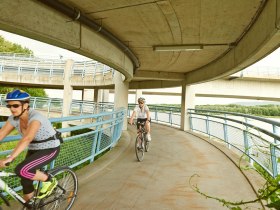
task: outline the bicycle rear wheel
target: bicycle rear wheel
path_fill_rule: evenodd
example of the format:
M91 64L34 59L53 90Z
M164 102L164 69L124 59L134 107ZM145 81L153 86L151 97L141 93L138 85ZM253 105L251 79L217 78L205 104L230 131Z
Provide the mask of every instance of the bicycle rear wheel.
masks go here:
M78 189L78 182L77 177L73 170L71 168L67 167L60 167L58 168L53 170L48 173L50 174L57 179L58 183L57 187L54 190L49 196L41 200L40 205L40 210L69 210L72 206L76 198Z
M143 161L144 157L144 151L143 144L142 140L141 135L138 135L136 138L135 144L135 148L136 156L139 162L140 160L140 162Z

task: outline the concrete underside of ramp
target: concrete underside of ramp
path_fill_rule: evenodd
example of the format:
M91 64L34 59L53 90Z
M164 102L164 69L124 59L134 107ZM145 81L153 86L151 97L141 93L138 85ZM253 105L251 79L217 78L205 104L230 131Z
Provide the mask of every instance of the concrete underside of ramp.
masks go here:
M150 150L145 156L143 162L137 162L134 150L135 127L130 126L128 132L124 132L122 138L117 146L104 156L99 159L93 164L84 168L78 172L79 180L79 193L73 209L77 210L106 209L151 209L155 210L170 209L227 209L215 200L207 199L196 192L191 187L189 182L194 173L200 176L192 178L192 183L197 185L201 191L208 195L221 198L232 201L236 201L256 199L256 195L252 187L244 175L233 162L238 161L238 157L221 145L216 143L213 145L207 141L188 133L172 128L161 125L152 124L152 142ZM253 185L261 184L262 180L258 175L253 172L246 172L248 177ZM260 203L249 205L249 209L263 208Z

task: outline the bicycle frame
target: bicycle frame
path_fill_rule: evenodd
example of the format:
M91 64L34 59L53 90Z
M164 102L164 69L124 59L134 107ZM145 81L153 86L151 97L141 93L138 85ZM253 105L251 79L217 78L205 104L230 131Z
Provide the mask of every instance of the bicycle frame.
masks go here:
M141 134L143 134L147 133L145 126L145 123L139 123L140 126L139 129L138 129Z
M26 206L26 202L18 193L8 186L9 185L0 178L0 189L5 191L6 192L13 198L18 201L22 204ZM0 177L15 177L18 176L14 173L7 172L3 171L0 171ZM1 196L1 197L8 206L9 204L9 203L5 197Z

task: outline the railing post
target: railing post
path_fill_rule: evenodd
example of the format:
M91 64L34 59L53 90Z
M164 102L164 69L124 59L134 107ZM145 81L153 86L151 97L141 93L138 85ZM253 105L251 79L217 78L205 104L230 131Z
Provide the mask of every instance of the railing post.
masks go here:
M211 134L210 136L210 129L209 122L209 118L207 115L206 120L206 131L210 139Z
M53 60L50 68L49 77L50 78L52 78L53 72Z
M155 108L155 120L157 123L158 119L157 107L157 105Z
M172 109L171 107L170 112L170 123L172 127L172 112L173 114Z
M97 147L95 148L97 148L97 152L99 152L101 143L102 131L102 126L97 126L97 132L98 130L97 134L98 133L97 143ZM101 122L102 121L102 117L98 117L97 120L97 122Z
M81 103L80 101L80 115L82 115L83 114L84 102L83 100Z
M189 114L189 122L191 131L193 131L193 127L192 118L192 114L190 110L187 110L189 111L185 114Z
M246 129L243 131L244 139L245 152L248 156L250 161L249 161L252 166L253 164L253 160L250 155L251 153L252 148L250 147L252 146L249 141L248 132L249 134L249 129L247 125L246 124ZM247 117L246 119L245 117L245 122L248 123Z
M0 69L0 73L4 72L3 71L3 65L4 67L3 62L2 60L1 62Z
M270 152L271 156L272 168L273 177L276 177L278 174L277 163L278 165L277 161L275 149L275 146L272 144L270 144Z
M48 104L48 108L47 112L48 112L47 116L49 117L51 108L51 103L52 99L50 98L49 97Z
M33 73L35 77L38 73L38 63L40 62L37 62L34 69L34 73Z
M224 139L227 144L227 146L230 150L231 146L229 143L228 138L228 133L227 120L225 119L223 127L224 129ZM227 118L227 114L225 114L224 117Z
M91 164L94 160L96 152L96 149L100 150L99 149L100 142L99 144L100 135L99 132L100 134L101 125L97 125L99 126L96 126L96 130L93 142L92 150L91 154L92 158L91 157L90 162ZM103 118L100 117L98 117L96 121L99 122L101 121L99 120Z
M277 135L279 135L280 134L278 126L274 125L272 125L273 127L273 133ZM278 140L276 139L274 139L274 143L278 144Z
M34 97L32 109L35 109L36 107L36 99L38 98Z

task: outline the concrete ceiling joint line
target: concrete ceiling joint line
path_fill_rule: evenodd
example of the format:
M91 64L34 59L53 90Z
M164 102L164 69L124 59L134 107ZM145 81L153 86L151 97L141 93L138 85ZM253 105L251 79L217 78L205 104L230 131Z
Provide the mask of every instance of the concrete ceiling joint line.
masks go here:
M207 66L211 65L215 63L227 54L233 51L235 57L235 49L236 47L242 39L256 22L258 18L261 14L269 0L261 0L260 6L259 7L251 21L244 30L239 37L240 38L237 38L235 42L229 43L229 47L227 51L226 51L221 55L211 62L207 64L206 65L194 70L193 72L186 72L185 75L185 80L186 80L188 84L197 84L201 83L201 81L192 82L188 82L188 76L189 78L193 77L194 74ZM216 79L218 79L224 76L230 76L228 75L218 75L211 79L205 80L203 82L212 81ZM235 58L234 59L235 61Z
M37 0L44 4L60 12L76 21L77 20L82 23L93 29L102 35L113 43L127 55L132 61L134 66L134 70L140 67L140 64L138 59L132 51L122 42L116 37L107 30L100 25L96 23L92 20L90 19L86 16L81 13L81 11L77 11L77 9L73 9L56 0Z
M256 13L255 12L255 16L251 19L251 21L244 30L240 37L233 43L231 44L233 48L234 47L237 46L237 45L240 41L247 33L257 20L263 10L265 6L268 1L269 0L262 0L261 3L261 4L258 9Z

